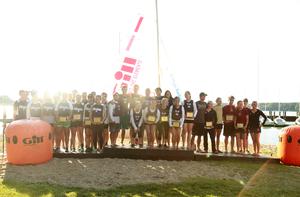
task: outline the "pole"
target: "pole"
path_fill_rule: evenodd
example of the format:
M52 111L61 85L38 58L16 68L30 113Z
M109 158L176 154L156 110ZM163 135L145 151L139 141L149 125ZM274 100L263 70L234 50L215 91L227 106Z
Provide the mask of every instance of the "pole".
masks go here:
M156 17L156 30L157 46L157 63L158 79L158 87L162 86L161 85L161 80L160 65L160 46L159 42L160 44L159 40L160 36L159 35L159 28L158 13L158 0L155 0Z

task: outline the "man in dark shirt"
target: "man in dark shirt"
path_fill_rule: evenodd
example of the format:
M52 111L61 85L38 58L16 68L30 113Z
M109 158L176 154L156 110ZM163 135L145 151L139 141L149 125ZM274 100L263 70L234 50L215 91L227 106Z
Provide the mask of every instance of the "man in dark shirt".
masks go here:
M26 119L26 111L28 103L28 93L26 91L22 90L20 90L19 93L20 98L16 101L15 100L14 107L14 115L13 113L14 120Z
M121 144L124 145L124 141L125 135L126 130L129 129L130 119L129 112L129 108L130 96L131 95L127 94L128 87L127 85L123 85L122 88L122 94L120 94L119 100L121 108L120 109L120 126L122 130L121 137Z
M197 112L197 114L194 120L194 126L192 131L192 135L191 144L193 148L194 144L195 136L198 136L197 143L197 152L201 152L200 146L201 140L201 136L203 136L205 131L204 125L205 121L205 112L207 105L205 101L205 99L207 95L203 92L201 92L199 96L200 98L200 100L196 102Z

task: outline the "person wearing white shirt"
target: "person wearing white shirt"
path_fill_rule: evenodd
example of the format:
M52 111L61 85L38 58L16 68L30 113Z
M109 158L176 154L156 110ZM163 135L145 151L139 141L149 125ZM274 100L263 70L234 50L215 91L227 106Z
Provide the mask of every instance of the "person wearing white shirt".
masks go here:
M213 108L216 112L217 116L217 120L215 128L216 147L216 151L219 153L222 153L219 148L220 140L221 130L222 132L223 126L223 111L222 100L219 96L216 100L216 104Z
M180 106L180 101L179 97L175 97L173 103L174 104L170 107L169 114L169 126L171 127L172 131L172 146L174 149L178 149L178 147L180 140L180 133L184 123L185 115L184 107L181 104Z

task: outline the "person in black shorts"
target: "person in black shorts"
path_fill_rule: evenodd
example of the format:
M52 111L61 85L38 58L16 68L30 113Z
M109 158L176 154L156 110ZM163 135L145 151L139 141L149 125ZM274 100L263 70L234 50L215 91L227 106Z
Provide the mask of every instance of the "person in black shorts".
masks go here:
M166 149L169 145L170 147L170 136L169 117L168 98L163 98L161 102L161 105L159 109L160 113L160 119L157 125L157 130L158 130L156 138L157 138L157 142L159 147L163 146L161 145L163 144Z
M139 145L141 149L142 146L143 148L144 125L143 127L143 112L141 108L141 103L136 103L136 104L133 109L130 110L130 114L131 130L131 147L136 147L134 146Z
M267 119L266 115L260 110L257 108L258 104L257 101L253 101L252 104L252 108L249 113L249 126L248 126L253 142L254 154L252 155L257 156L260 154L260 137L261 129L262 125L264 125ZM262 118L264 119L262 123L260 121L260 117L264 117Z
M81 102L81 94L80 96L79 94L75 96L75 103L73 103L73 107L71 125L71 151L75 152L75 145L76 135L77 133L78 140L80 147L79 149L82 153L84 149L83 138L83 116L84 106Z
M229 104L223 107L223 112L224 130L223 134L225 137L225 151L227 154L228 150L227 148L228 144L228 138L231 137L231 153L232 153L236 152L234 150L235 130L234 123L236 109L233 103L235 98L232 96L230 96L229 99Z
M194 119L197 113L197 108L196 104L191 98L191 93L188 91L186 91L185 94L185 98L186 98L183 103L183 105L185 112L185 117L184 124L182 132L182 140L183 148L185 148L185 142L187 145L187 149L191 149L191 136L193 127Z
M107 109L105 109L107 113L106 119L104 121L104 125L103 138L103 142L104 146L106 146L108 142L109 136L108 128L109 124L108 111L107 93L103 92L101 95L101 102L104 106Z
M122 131L121 136L121 144L124 145L124 141L126 130L129 129L130 121L129 110L130 96L131 95L127 94L128 87L127 85L123 85L122 88L122 94L120 94L119 98L119 102L121 106L120 117L120 126Z
M207 94L203 92L201 92L199 96L200 98L200 100L196 102L197 112L196 116L194 120L194 125L192 131L191 146L193 150L197 149L197 152L202 152L201 147L200 149L201 137L202 135L203 137L205 130L204 126L205 122L205 111L207 107L207 105L205 101ZM197 142L197 148L194 144L194 141L196 136L198 137Z

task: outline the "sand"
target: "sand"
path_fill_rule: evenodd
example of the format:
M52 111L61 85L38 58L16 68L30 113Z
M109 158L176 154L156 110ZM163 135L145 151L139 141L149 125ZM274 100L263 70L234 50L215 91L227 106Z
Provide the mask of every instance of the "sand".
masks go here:
M119 159L62 159L54 158L53 160L45 164L37 165L18 166L7 164L6 165L4 180L13 180L32 183L43 182L71 187L105 189L125 185L155 183L169 183L178 182L191 177L206 177L220 179L234 179L240 181L245 181L250 177L245 177L241 169L234 166L221 166L217 163L209 162L183 161L157 161L141 160Z

